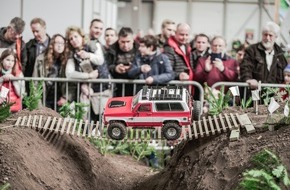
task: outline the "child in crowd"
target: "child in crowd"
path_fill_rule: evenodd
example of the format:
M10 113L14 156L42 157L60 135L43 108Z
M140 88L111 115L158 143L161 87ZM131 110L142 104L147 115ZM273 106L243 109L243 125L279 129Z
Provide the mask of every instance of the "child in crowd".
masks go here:
M10 83L9 80L14 77L24 77L23 73L19 70L16 69L16 64L17 58L16 54L13 49L7 49L2 52L0 59L0 76L3 80L3 82L0 86L1 92L5 88L9 89L8 93L7 98L3 97L0 98L0 104L1 104L6 101L9 102L14 103L16 103L11 106L11 112L16 112L21 110L22 108L21 95L24 91L25 87L24 81L14 81Z
M288 64L285 68L283 73L284 77L284 84L290 85L290 64ZM288 93L285 88L281 88L280 91L280 92L284 92L286 94L283 94L283 100L285 100L289 97Z

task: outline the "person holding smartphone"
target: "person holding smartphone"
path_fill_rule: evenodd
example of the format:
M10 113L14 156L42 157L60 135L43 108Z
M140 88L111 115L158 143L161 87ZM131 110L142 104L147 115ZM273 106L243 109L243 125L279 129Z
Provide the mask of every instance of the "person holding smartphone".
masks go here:
M238 71L237 73L238 64L236 60L230 57L225 54L226 48L226 43L225 39L221 36L216 36L212 39L211 44L211 52L208 57L203 57L199 59L195 72L195 80L201 84L207 83L209 87L210 86L211 86L215 83L221 81L237 81L238 77Z

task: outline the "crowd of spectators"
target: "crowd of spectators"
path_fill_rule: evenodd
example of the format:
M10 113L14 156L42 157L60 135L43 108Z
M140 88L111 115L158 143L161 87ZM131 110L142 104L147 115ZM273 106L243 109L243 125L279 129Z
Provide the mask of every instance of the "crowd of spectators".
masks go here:
M229 54L227 50L227 42L223 36L216 36L210 37L203 33L192 36L190 24L184 23L177 23L166 18L161 25L161 33L156 35L150 34L136 37L131 27L122 27L118 32L113 28L104 28L104 22L99 19L92 19L89 34L85 34L82 28L75 26L68 26L64 36L60 34L49 35L46 31L47 26L45 21L41 18L33 18L30 23L30 28L34 38L25 43L21 38L26 24L21 18L15 16L7 26L0 28L0 52L1 56L0 75L4 81L0 84L3 92L8 83L11 87L7 97L13 94L14 98L9 98L10 101L17 99L21 100L21 95L18 91L21 86L29 93L28 83L24 87L22 83L9 83L9 77L35 77L81 79L145 79L145 85L166 85L170 80L189 81L197 81L203 86L205 82L210 86L219 81L242 82L248 82L250 89L257 89L259 80L263 83L284 83L284 70L287 65L287 57L280 45L276 43L281 28L274 22L267 22L262 29L262 40L254 44L241 43L234 50L234 54ZM63 85L59 84L56 99L54 95L55 85L49 81L45 83L46 106L54 108L55 103L60 106L67 102L78 101L89 103L93 94L105 92L106 96L127 96L134 95L133 84L116 84L113 89L111 84L95 84L82 83L79 94L75 83L70 83L68 96ZM190 88L193 98L197 100L199 92L197 88ZM98 115L101 108L92 108L91 113ZM104 32L104 45L100 39ZM0 97L0 104L4 101L5 97ZM21 107L11 110L14 112L19 111ZM137 91L142 86L137 85ZM7 66L10 61L12 66Z

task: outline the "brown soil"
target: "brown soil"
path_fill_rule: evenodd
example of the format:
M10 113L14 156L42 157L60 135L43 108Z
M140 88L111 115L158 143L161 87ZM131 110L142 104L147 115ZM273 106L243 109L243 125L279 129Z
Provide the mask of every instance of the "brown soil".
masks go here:
M237 141L229 142L229 133L225 133L196 140L184 141L177 146L174 150L174 155L165 169L158 173L153 173L151 169L136 161L132 158L127 156L113 155L106 155L105 157L99 154L95 147L89 143L86 139L64 135L44 133L41 131L36 132L34 129L9 127L19 115L35 114L24 110L14 115L4 124L0 125L2 129L0 133L0 185L7 181L12 185L12 189L46 190L53 189L84 189L88 190L93 189L116 190L120 189L151 190L190 190L194 189L199 190L230 190L235 188L241 179L243 173L246 169L251 168L250 158L256 153L266 148L277 154L285 166L290 169L290 127L283 127L274 131L269 131L262 126L267 116L267 110L263 107L259 107L259 116L255 114L253 109L246 111L255 125L260 126L255 134L247 134L244 128L241 129L241 138ZM55 112L46 108L42 108L34 113L57 116ZM239 109L232 108L224 111L234 113L232 112L244 113L244 111Z

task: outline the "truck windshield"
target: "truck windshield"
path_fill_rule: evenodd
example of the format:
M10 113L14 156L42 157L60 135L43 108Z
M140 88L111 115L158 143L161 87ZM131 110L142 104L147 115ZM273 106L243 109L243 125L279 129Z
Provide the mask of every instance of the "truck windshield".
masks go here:
M134 108L137 104L139 100L139 98L141 91L139 91L134 97L133 95L132 104L132 111Z

